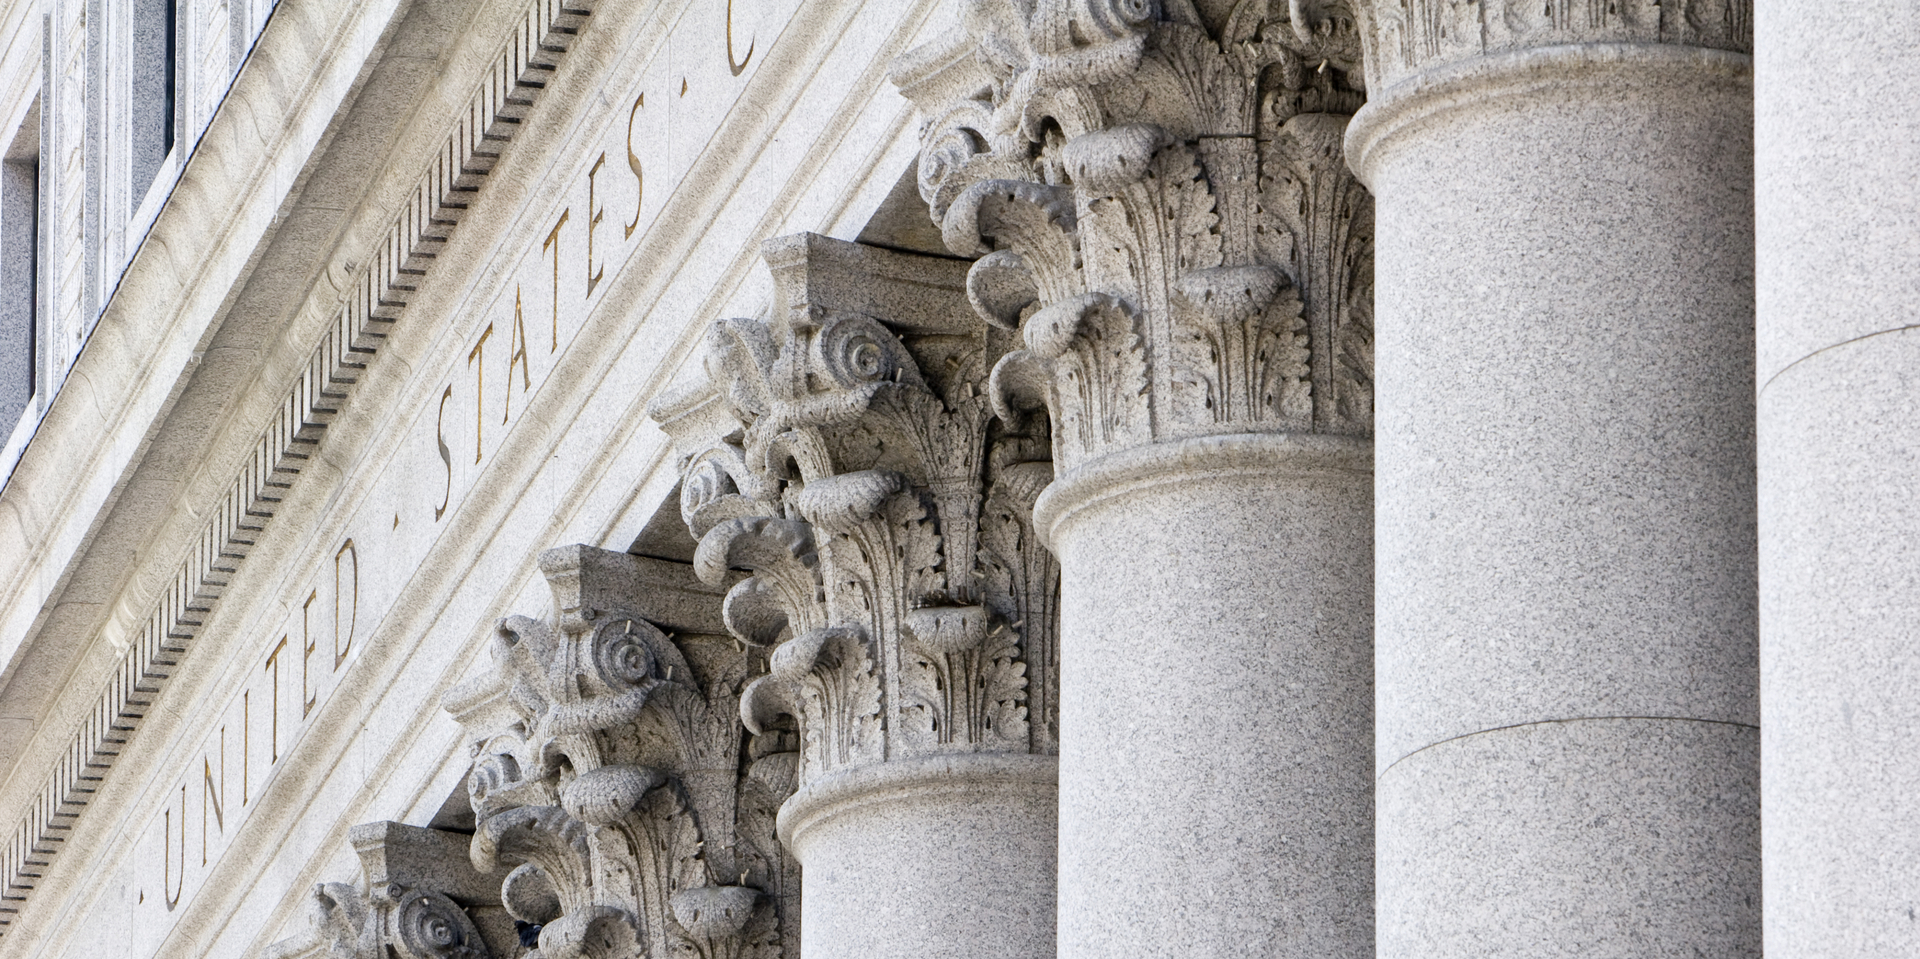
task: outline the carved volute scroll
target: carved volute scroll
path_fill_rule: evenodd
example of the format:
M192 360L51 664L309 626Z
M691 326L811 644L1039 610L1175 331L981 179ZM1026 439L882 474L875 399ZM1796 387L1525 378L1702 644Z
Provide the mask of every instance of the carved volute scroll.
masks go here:
M359 883L323 883L313 888L308 904L308 925L299 935L273 944L264 953L265 959L493 959L513 956L513 930L498 915L498 880L476 872L466 860L464 836L390 821L354 826L349 837L361 861L363 876Z
M548 550L539 557L559 611L553 620L514 616L500 622L490 671L449 693L444 701L472 738L474 765L468 784L477 827L470 850L475 867L504 872L503 903L544 959L684 956L693 959L764 959L797 954L798 873L774 839L774 815L794 786L794 737L776 730L745 734L737 720L740 692L749 677L766 671L766 655L727 638L718 617L723 590L699 585L684 565L579 546Z
M967 281L971 302L985 322L1021 333L1024 347L998 361L990 392L997 412L1010 421L1042 407L1051 415L1055 466L1066 471L1094 457L1158 440L1215 433L1306 431L1371 435L1372 204L1341 156L1346 119L1364 102L1359 28L1343 5L1291 0L1071 0L975 0L955 35L910 53L896 67L895 80L928 118L919 168L921 191L953 252L978 259Z
M1012 335L980 322L967 300L966 262L905 255L804 234L768 242L764 252L776 281L777 305L770 321L725 320L709 331L709 385L657 404L652 411L688 456L682 488L683 515L699 543L695 568L709 584L749 571L726 595L726 626L745 644L771 650L767 667L742 696L742 718L757 735L793 728L802 740L801 785L859 765L939 753L1052 753L1057 740L1057 566L1031 527L1032 502L1053 476L1044 421L996 422L985 391L989 371L1011 345Z

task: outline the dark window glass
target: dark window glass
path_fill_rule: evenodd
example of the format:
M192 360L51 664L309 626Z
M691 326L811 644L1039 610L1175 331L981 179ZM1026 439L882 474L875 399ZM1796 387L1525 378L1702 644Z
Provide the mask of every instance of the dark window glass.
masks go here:
M130 101L132 198L136 206L141 202L173 145L175 120L176 0L133 0Z
M39 108L35 105L5 153L4 162L0 162L0 445L12 432L35 392L37 346L36 342L38 183Z

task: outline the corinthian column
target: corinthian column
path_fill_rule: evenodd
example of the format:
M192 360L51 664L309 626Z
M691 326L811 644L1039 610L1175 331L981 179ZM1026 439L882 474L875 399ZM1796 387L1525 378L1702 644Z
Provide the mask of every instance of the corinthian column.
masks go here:
M546 550L538 559L554 597L554 616L509 616L498 625L490 668L442 698L469 736L474 764L467 785L477 827L468 850L475 870L506 873L498 894L524 945L537 944L541 959L628 959L639 956L696 956L700 959L776 959L797 954L798 870L773 839L775 810L792 789L796 756L789 736L743 734L736 717L743 684L766 660L729 639L720 620L721 591L699 584L685 565L582 546Z
M1911 488L1920 460L1912 411L1920 400L1920 330L1915 329L1914 265L1920 226L1920 117L1898 104L1920 88L1920 7L1898 0L1832 5L1804 0L1763 0L1756 16L1756 140L1760 484L1760 585L1767 953L1779 958L1920 956L1920 830L1915 829L1920 762L1911 737L1920 724L1920 581L1920 510Z
M1056 622L1057 568L1030 528L1033 497L1053 475L1043 434L994 424L982 388L1008 337L976 319L966 301L965 265L803 235L770 241L764 251L778 291L772 318L719 322L709 334L709 391L694 390L653 411L690 457L682 485L682 513L699 542L695 569L710 584L748 571L724 600L726 627L748 648L771 648L767 669L741 695L741 717L754 735L798 737L798 791L779 809L778 837L804 867L800 954L850 959L1050 958L1054 955L1057 681Z
M1393 957L1758 956L1760 948L1753 406L1752 97L1747 0L1364 0L1369 100L1347 133L1348 156L1377 199L1378 396L1377 819L1380 955Z
M1360 103L1357 36L1349 23L1290 21L1286 3L1190 4L1092 0L1056 4L976 3L950 40L910 53L895 78L930 119L919 169L921 190L952 251L975 258L967 290L981 318L1022 338L992 373L992 399L1003 422L1046 424L1058 476L1035 503L1035 527L1061 559L1059 955L1066 958L1372 955L1371 647L1371 203L1340 154L1348 115Z

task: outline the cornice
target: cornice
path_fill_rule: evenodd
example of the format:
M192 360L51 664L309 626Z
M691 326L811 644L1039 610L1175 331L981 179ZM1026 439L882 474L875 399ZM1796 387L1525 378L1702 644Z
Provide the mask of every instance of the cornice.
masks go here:
M335 316L245 464L211 515L108 683L0 853L0 937L4 935L145 716L149 714L190 651L200 629L323 441L328 426L352 397L354 388L431 272L436 257L479 196L481 188L590 14L595 0L534 0L527 8L462 116L383 236L360 258L361 269L344 287Z

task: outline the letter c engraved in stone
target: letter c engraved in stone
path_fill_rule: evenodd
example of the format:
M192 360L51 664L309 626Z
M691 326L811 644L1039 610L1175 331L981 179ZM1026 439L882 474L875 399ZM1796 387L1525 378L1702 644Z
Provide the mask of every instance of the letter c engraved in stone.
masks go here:
M734 48L732 32L732 18L733 0L728 0L726 15L726 31L727 53L732 76L738 77L745 69L750 62L754 52L755 39L750 39L749 46L743 58L736 62L733 53Z
M449 384L442 395L436 426L436 434L439 454L445 466L446 474L446 484L443 496L443 503L435 508L435 520L437 523L446 510L449 501L452 475L451 458L451 451L445 441L443 428L445 406L453 393Z

